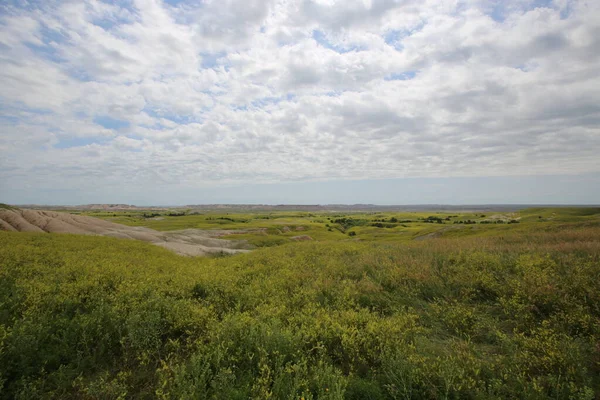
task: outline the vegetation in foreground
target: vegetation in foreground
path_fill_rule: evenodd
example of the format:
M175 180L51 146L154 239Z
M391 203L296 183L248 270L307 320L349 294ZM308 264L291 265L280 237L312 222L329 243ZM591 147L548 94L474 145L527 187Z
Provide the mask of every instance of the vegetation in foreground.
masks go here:
M548 211L535 210L530 222L486 228L478 234L447 231L449 237L404 242L351 240L292 243L225 258L185 258L141 242L86 236L0 232L0 397L13 399L55 398L268 399L598 399L600 390L600 223L595 212L558 215L552 224L533 223Z

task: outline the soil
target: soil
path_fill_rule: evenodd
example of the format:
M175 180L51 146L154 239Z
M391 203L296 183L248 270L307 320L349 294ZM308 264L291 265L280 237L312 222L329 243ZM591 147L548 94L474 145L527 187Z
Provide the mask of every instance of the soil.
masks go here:
M131 227L91 217L51 211L22 209L17 210L0 209L0 230L8 231L31 232L64 233L107 236L144 241L169 249L181 255L198 256L214 253L227 254L232 254L249 251L250 246L246 241L218 239L221 236L238 233L247 233L247 230L241 231L236 231L188 229L179 231L160 232L144 227Z

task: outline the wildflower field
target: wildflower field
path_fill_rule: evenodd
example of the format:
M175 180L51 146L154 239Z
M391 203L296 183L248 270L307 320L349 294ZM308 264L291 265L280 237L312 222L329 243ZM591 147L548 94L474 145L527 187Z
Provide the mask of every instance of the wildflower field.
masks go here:
M247 240L256 248L251 253L224 257L184 257L144 242L93 236L0 232L0 398L11 399L562 399L600 400L600 208L576 209L530 209L508 215L421 213L349 214L227 214L177 215L160 217L128 213L89 213L116 222L162 230L191 228L256 229L227 238ZM304 234L314 240L296 242L290 238Z

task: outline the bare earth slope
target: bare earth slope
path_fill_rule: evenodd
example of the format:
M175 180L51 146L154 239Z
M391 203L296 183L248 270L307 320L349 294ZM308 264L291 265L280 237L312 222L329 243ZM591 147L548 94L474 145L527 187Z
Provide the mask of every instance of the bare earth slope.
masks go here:
M242 248L247 246L246 242L226 240L217 238L222 233L195 229L189 229L181 231L165 232L159 232L145 227L131 227L102 220L96 218L51 211L20 209L0 209L0 230L10 231L31 232L65 233L110 236L114 237L134 239L149 242L174 251L179 254L196 256L211 253L229 253L248 252Z

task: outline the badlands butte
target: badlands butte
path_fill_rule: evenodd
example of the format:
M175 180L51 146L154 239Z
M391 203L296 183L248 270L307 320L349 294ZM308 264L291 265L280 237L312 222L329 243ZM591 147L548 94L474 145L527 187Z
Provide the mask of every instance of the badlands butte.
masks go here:
M44 210L20 209L12 207L0 208L0 230L25 232L78 234L106 236L144 241L169 249L181 255L198 256L210 254L231 254L250 251L248 243L242 240L230 240L220 239L221 236L234 233L246 233L251 230L211 230L189 229L165 232L161 232L145 227L131 227L87 216Z

